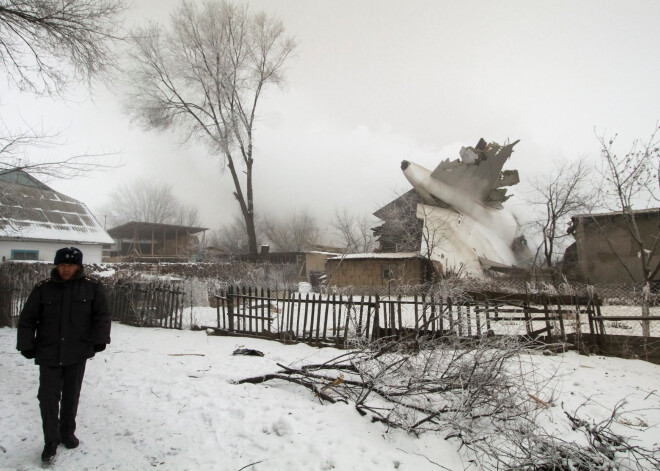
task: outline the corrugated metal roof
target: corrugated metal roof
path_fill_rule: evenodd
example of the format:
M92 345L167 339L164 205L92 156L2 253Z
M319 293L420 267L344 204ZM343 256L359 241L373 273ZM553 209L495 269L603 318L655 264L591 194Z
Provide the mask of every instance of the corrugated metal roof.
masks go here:
M89 243L112 244L113 240L105 231L84 204L63 194L50 189L44 185L33 185L21 184L27 179L18 179L0 178L0 238L7 239L32 239L65 241L75 243ZM27 174L21 171L14 171L13 173ZM35 180L33 176L29 179Z

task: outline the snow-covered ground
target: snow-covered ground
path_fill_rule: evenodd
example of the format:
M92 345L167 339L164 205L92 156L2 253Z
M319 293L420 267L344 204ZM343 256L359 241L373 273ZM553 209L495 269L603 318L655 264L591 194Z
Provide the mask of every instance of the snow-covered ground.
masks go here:
M258 385L232 383L236 380L280 370L276 363L297 366L306 363L318 363L342 353L337 350L243 338L207 336L204 332L132 327L114 323L111 346L88 363L78 416L79 449L70 450L60 447L52 469L65 470L104 469L129 470L354 470L467 470L467 458L459 453L457 442L432 433L416 437L371 421L346 404L321 404L309 390L293 384L273 381ZM616 417L615 430L650 448L660 443L660 367L643 361L580 355L572 352L556 356L533 355L532 359L540 370L557 370L556 379L538 394L553 405L546 414L551 419L566 420L561 409L575 410L589 398L589 404L580 410L597 421L608 417L614 404L625 398L627 413ZM0 470L28 470L41 468L39 457L43 445L37 397L38 369L15 350L16 329L2 328L0 332ZM231 355L237 347L254 348L264 353L263 357ZM211 315L211 310L192 315Z

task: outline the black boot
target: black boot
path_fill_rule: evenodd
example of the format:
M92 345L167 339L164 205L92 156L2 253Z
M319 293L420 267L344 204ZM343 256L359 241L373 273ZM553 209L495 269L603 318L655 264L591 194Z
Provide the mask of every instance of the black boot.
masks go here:
M75 448L79 446L79 439L74 435L72 434L70 435L62 438L62 443L67 449L71 449Z
M57 441L53 441L45 444L45 446L41 455L41 460L45 462L50 461L53 459L56 454L58 443Z

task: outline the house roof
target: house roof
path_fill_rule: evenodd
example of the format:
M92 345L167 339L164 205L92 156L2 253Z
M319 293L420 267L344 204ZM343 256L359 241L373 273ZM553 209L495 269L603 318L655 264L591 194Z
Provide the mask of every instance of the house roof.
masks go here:
M382 220L386 220L394 214L397 209L404 208L411 208L416 211L416 206L419 201L419 197L415 189L412 189L407 192L399 196L374 212L373 215Z
M349 254L333 257L329 260L348 260L371 259L396 259L425 258L420 253L416 252L399 252L395 253L359 253Z
M594 219L614 217L623 215L624 213L623 211L613 211L615 212L599 213L590 214L588 213L575 215L570 218L572 219L582 219L587 218ZM660 208L648 208L646 209L641 209L628 211L627 210L625 214L642 215L649 215L651 214L656 215L660 212Z
M104 230L84 204L72 198L53 190L25 172L20 170L0 171L0 239L21 239L58 241L85 244L110 244L114 241Z
M209 229L207 228L156 223L131 221L122 225L109 229L108 234L115 239L144 238L151 238L153 231L159 235L172 236L176 234L182 235L187 234L195 234Z
M509 273L524 272L525 270L521 268L510 265L503 264L483 257L478 257L479 262L484 269L496 272L505 273Z

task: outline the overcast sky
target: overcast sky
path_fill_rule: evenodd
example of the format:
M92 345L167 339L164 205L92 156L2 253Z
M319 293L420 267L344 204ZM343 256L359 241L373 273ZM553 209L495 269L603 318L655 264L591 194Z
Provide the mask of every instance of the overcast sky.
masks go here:
M400 169L400 161L406 158L432 170L444 158L457 159L460 146L475 145L480 138L501 143L521 139L505 169L519 169L523 182L549 171L555 159L597 158L598 146L593 129L619 133L618 141L626 146L635 138L647 138L660 118L660 33L660 1L558 1L324 0L266 0L248 2L253 10L264 10L279 17L299 45L288 66L286 89L267 89L255 135L255 197L257 213L282 215L306 208L322 222L330 219L335 211L346 207L360 213L371 213L410 187ZM48 130L62 130L66 141L57 154L118 151L125 165L115 170L66 181L48 181L53 188L84 202L93 210L101 206L118 184L145 178L174 185L176 195L185 203L198 206L202 225L216 229L237 212L229 174L222 174L217 160L195 145L181 145L181 135L142 131L120 112L121 89L96 87L93 101L87 98L57 103L2 88L1 113L6 123L41 125ZM148 20L165 21L178 0L136 0L128 16L130 25ZM513 188L512 204L520 211L523 188Z

